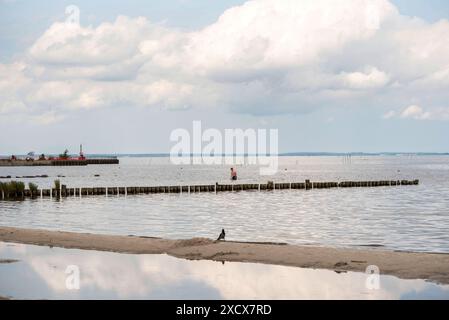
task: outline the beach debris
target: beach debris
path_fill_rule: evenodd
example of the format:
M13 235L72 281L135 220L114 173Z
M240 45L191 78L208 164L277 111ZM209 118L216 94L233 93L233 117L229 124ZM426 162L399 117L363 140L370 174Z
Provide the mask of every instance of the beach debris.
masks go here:
M348 266L348 263L346 262L337 262L334 266L335 268L339 268L343 267Z
M15 263L19 261L20 260L12 259L0 259L0 264L6 264Z
M347 273L347 271L343 270L334 270L334 272L338 274Z
M48 178L48 175L35 175L33 176L27 175L25 176L16 176L16 178L26 179L39 178ZM12 177L10 176L4 176L6 177L1 176L0 178L9 179Z

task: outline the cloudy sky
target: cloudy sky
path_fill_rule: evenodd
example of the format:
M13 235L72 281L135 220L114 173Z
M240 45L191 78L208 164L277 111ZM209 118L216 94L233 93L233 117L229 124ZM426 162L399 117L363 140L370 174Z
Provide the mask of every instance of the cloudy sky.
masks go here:
M241 1L237 0L99 1L50 1L0 0L0 154L39 152L59 152L67 148L75 152L81 142L88 153L146 153L169 152L172 144L169 140L170 132L177 128L191 129L193 120L201 120L204 128L278 128L280 151L372 152L389 151L416 152L449 152L449 2L445 0L266 0ZM70 5L79 9L79 25L76 12Z

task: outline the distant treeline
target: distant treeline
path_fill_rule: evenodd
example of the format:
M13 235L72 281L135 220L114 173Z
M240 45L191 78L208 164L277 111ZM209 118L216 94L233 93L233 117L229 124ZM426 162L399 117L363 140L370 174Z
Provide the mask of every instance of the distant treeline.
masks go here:
M449 156L449 153L404 153L396 152L374 153L353 152L349 153L343 153L321 152L294 152L290 153L281 153L277 155L282 157L293 156L352 156ZM106 154L98 155L89 155L89 157L109 157L113 156L120 157L170 157L170 153L156 153L152 154L151 153L147 154L118 154L110 155ZM242 154L231 154L233 155L225 154L220 154L216 155L220 157L231 156L241 156ZM257 154L244 154L242 156L257 156ZM193 154L193 153L189 156L202 156L199 154Z
M325 156L449 156L449 152L447 153L432 153L420 152L416 153L394 152L367 153L361 152L352 152L346 153L334 152L293 152L289 153L281 153L277 155L281 157L294 156L302 157ZM145 157L170 157L170 153L149 153L147 154L86 154L85 156L92 159L99 158L109 158L130 157L134 158ZM214 156L220 157L231 156L257 156L257 154L218 154ZM189 155L192 157L201 156L201 154L193 154L193 153ZM2 158L9 159L9 156L0 155L0 159ZM15 155L21 157L26 157L26 155Z

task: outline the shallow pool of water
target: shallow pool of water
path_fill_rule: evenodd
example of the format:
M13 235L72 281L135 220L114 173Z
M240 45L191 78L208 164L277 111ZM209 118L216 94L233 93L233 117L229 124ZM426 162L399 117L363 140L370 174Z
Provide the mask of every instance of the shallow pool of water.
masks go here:
M57 248L0 242L0 290L0 296L22 299L449 299L449 286L438 285L421 280L402 280L392 276L381 275L378 279L369 274L349 272L344 274L328 270L316 270L291 267L247 263L203 261L189 261L165 255L139 255Z

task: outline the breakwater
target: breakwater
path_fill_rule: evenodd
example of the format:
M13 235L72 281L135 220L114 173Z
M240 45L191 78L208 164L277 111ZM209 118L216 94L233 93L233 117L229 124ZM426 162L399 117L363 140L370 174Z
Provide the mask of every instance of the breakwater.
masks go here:
M23 160L19 159L15 160L7 159L0 159L0 167L6 167L29 166L85 166L89 165L112 164L119 164L119 160L116 158L93 158L91 159L71 159L63 160L57 159L59 160Z
M370 181L352 181L330 182L312 182L306 179L305 182L277 183L270 181L266 183L250 184L224 184L188 185L166 186L130 187L112 186L114 187L91 187L71 188L61 183L60 188L44 189L33 188L32 190L27 189L19 190L1 190L1 199L12 199L44 197L59 197L82 196L119 195L154 194L167 193L173 193L177 194L186 193L195 193L206 192L210 193L225 192L258 191L293 190L309 190L320 189L343 188L359 188L382 187L394 187L419 185L419 180L392 180Z

